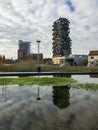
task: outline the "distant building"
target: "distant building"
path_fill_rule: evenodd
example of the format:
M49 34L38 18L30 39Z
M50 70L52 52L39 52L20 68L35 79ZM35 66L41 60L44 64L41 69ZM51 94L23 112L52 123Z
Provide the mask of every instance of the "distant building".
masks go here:
M52 63L56 65L64 65L65 63L65 56L61 57L53 57L52 59Z
M18 57L19 61L21 59L26 59L26 58L30 53L30 42L25 41L25 43L23 40L19 40L19 44Z
M26 59L25 51L23 50L18 50L18 60L25 59Z
M93 50L89 52L88 59L88 66L98 66L98 50Z
M29 54L27 57L27 59L38 60L38 56L39 56L39 60L43 60L43 54L42 53L36 54L38 53L32 53L34 54Z
M88 59L88 56L86 55L80 55L72 54L68 57L66 57L66 64L69 65L74 65L81 66L86 64Z
M53 57L52 60L53 64L60 65L66 65L71 66L75 65L80 66L85 65L87 63L88 57L87 55L74 55L72 54L67 57L62 56L64 57Z
M5 56L4 55L0 55L0 63L4 63L5 61Z

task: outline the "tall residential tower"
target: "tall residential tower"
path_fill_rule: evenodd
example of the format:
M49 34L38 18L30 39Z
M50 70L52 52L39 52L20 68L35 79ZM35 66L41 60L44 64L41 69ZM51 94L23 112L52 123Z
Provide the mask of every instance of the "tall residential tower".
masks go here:
M53 23L53 44L52 42L53 48L52 46L53 50L53 57L56 57L61 56L59 57L63 56L67 56L71 54L71 40L69 36L70 31L69 28L69 24L70 22L65 18L61 18L61 17Z

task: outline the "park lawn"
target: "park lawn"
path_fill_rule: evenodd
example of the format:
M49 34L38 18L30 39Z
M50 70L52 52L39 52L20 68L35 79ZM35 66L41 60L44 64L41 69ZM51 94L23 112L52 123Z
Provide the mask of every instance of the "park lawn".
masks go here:
M0 85L4 85L5 84L6 85L19 84L23 84L34 85L32 84L46 85L50 86L51 85L61 86L65 85L69 85L76 82L75 80L71 78L61 77L23 77L19 78L0 78Z
M72 88L76 88L80 89L80 88L88 90L98 90L98 84L90 83L80 83L75 80L71 78L61 77L22 77L20 78L0 78L0 85L4 85L4 86L17 84L22 85L33 85L35 84L43 86L68 86Z

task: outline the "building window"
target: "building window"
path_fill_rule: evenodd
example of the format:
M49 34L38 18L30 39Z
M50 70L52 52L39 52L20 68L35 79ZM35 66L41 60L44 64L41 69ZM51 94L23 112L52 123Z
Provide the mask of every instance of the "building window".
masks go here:
M91 59L94 59L94 57L91 57Z

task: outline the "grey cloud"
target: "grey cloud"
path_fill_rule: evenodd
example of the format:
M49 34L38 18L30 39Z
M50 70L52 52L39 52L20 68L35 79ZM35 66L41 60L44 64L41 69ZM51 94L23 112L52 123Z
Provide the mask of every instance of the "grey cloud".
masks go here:
M98 5L96 0L92 1L92 0L83 1L75 0L71 0L72 4L75 8L75 12L70 12L68 5L65 4L65 0L56 0L58 1L52 0L38 0L36 3L36 0L23 0L19 1L13 0L1 0L0 3L0 45L3 49L0 49L0 54L4 53L8 56L12 56L11 55L10 53L6 53L8 50L8 46L12 45L16 47L14 48L13 46L12 52L16 51L17 53L16 46L18 49L18 41L19 39L28 40L32 42L32 48L37 51L36 42L37 39L40 39L42 41L41 46L41 52L45 54L43 55L46 57L51 57L52 55L52 26L53 22L61 16L61 17L65 17L69 19L70 23L70 36L72 40L72 49L73 53L84 53L88 54L89 50L92 49L98 49L97 45L98 37L97 38L98 32ZM3 45L2 43L2 38L4 39L5 37L5 45L3 39ZM86 31L87 27L90 27L90 29ZM82 48L78 50L77 51L77 47ZM7 50L7 51L3 51L1 50Z

